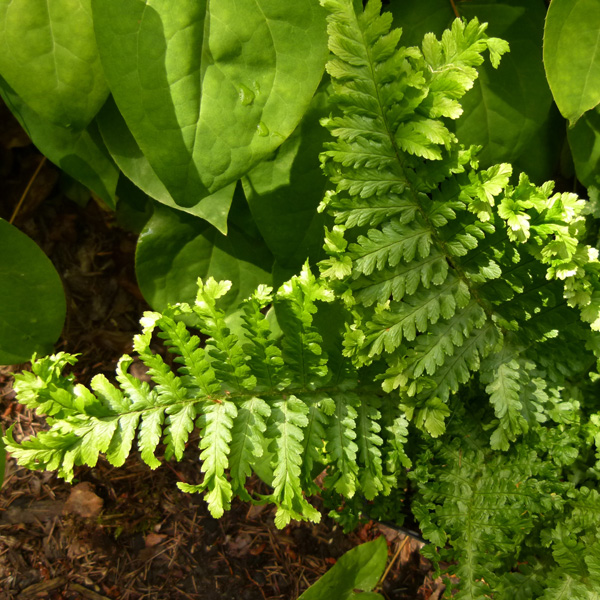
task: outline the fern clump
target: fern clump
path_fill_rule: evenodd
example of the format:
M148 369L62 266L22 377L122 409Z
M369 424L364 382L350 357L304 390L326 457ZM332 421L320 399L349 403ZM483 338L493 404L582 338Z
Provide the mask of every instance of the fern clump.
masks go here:
M398 48L401 30L390 31L391 14L379 15L378 2L369 3L363 14L355 14L351 3L334 0L325 3L332 13L329 30L333 58L327 66L336 92L332 100L342 114L323 120L335 140L322 155L325 170L336 187L322 205L334 215L336 224L325 241L332 257L322 263L322 273L354 313L344 340L346 354L358 366L384 361L383 390L399 392L402 409L410 419L433 436L442 435L451 397L479 373L496 413L491 446L504 450L538 418L546 418L528 375L539 366L537 358L579 338L578 355L583 359L586 344L596 345L600 326L597 250L583 243L585 202L570 193L552 194L552 183L537 187L523 174L516 185L509 184L512 168L508 163L478 170L477 148L463 149L447 124L461 115L459 100L472 86L485 49L495 67L508 47L503 41L486 36L483 24L456 20L440 41L428 33L421 48Z
M317 475L331 494L349 506L409 489L410 508L430 546L425 551L436 564L445 561L461 580L457 598L594 598L600 582L600 548L597 446L600 441L597 359L600 355L600 289L598 251L586 242L587 203L571 193L554 193L552 183L536 186L524 174L514 177L508 163L479 169L476 147L461 147L450 123L461 115L460 99L472 86L485 52L495 67L509 47L503 41L488 37L481 23L456 20L440 41L429 33L420 48L400 46L401 35L376 0L363 7L351 0L321 0L327 9L331 59L327 67L333 86L332 115L322 121L332 137L320 159L333 186L320 206L335 222L324 237L328 258L321 262L318 278L308 266L276 291L262 286L243 304L243 327L232 331L219 304L231 284L201 279L195 305L178 304L161 313L146 313L133 347L148 370L152 384L142 383L127 371L133 359L125 355L118 364L115 384L98 374L87 388L60 373L76 359L64 353L34 361L31 372L16 376L18 400L46 416L50 430L18 444L8 431L6 446L21 464L36 469L55 469L69 481L76 465L95 465L101 452L113 465L122 465L136 441L142 459L152 468L159 466L159 443L165 459L181 459L193 431L199 432L202 481L179 484L183 491L203 493L215 518L227 510L233 497L276 504L276 524L282 528L292 519L318 520L320 516L308 497L321 491ZM245 485L259 461L267 459L272 469L272 494L252 498ZM157 334L174 356L174 370L150 347ZM203 342L179 318L185 316L207 340ZM371 506L379 515L391 503Z

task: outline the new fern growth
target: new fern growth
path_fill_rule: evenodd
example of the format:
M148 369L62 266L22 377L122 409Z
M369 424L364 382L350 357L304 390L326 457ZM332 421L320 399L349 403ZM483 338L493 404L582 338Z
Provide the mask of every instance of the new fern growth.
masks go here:
M212 514L219 518L234 497L277 505L276 524L282 528L292 519L320 519L308 496L321 491L314 479L325 471L324 485L343 500L359 496L370 501L411 485L411 510L431 544L427 552L434 561L457 561L461 598L594 598L600 582L600 510L594 449L600 438L600 414L596 414L596 362L600 352L600 289L598 251L585 243L586 202L569 193L553 193L553 184L533 185L525 174L513 179L510 164L478 169L477 148L461 146L450 125L461 113L460 99L472 86L486 51L494 67L508 49L505 42L486 36L484 24L457 20L440 40L427 34L420 49L399 47L401 36L376 0L363 4L352 0L320 0L327 10L331 57L327 70L333 83L332 116L322 121L333 137L320 158L333 187L321 205L335 220L324 241L328 255L317 278L308 265L277 291L261 286L243 305L243 333L230 331L218 301L229 289L228 282L200 281L195 305L179 304L161 313L146 313L133 347L148 370L153 384L142 383L127 371L133 359L125 355L118 364L115 384L98 374L87 388L60 373L76 359L63 353L33 361L32 372L15 376L18 401L46 416L50 430L18 444L8 431L7 448L20 463L34 469L55 469L69 481L76 465L95 465L101 452L115 466L122 465L136 441L142 459L152 468L159 466L159 444L165 459L181 459L192 433L198 430L202 480L179 485L183 491L204 493ZM244 485L265 453L272 458L272 494L253 499ZM150 348L156 334L174 355L175 370ZM180 317L193 318L206 343L188 330ZM273 304L278 327L264 313Z
M522 174L516 186L509 185L511 165L503 164L478 171L475 148L462 149L446 122L461 115L459 100L472 85L484 50L489 50L492 63L496 67L507 44L485 35L485 28L475 20L467 23L457 20L440 41L428 33L421 48L396 48L401 31L388 32L391 16L378 16L378 4L370 3L363 14L356 15L349 2L326 2L333 15L329 30L334 59L328 65L341 115L324 121L335 139L321 158L336 189L324 201L337 223L325 240L332 257L322 265L324 273L354 313L345 338L345 353L358 366L384 360L387 367L383 382L384 391L398 390L403 412L435 437L443 433L450 398L479 371L487 389L497 417L491 446L503 449L530 425L536 399L521 393L528 373L522 362L535 361L545 341L563 336L569 341L597 338L580 320L600 329L597 251L580 242L584 230L583 201L568 193L552 195L552 183L537 188Z

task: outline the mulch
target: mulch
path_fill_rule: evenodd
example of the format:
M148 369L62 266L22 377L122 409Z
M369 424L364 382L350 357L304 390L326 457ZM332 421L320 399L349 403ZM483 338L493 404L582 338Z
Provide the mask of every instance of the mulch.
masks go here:
M385 534L393 563L379 591L389 600L436 600L445 589L439 580L432 580L430 565L417 553L421 542L371 521L347 536L326 516L320 524L294 523L279 531L273 525L273 508L234 502L230 511L217 521L211 517L201 496L180 493L175 482L199 480L198 446L190 442L190 451L181 463L167 462L153 472L134 454L117 470L102 459L95 468L79 467L72 485L57 478L55 474L21 469L9 456L4 484L0 492L0 598L8 600L36 598L105 600L110 599L293 600L330 568L343 553L360 543ZM84 194L47 161L39 168L42 158L4 106L0 105L0 217L10 219L28 184L32 185L14 217L14 224L40 244L61 275L67 298L67 322L56 349L81 354L74 374L85 384L96 372L112 373L120 354L131 351L131 338L139 329L139 316L148 308L136 284L134 269L135 235L122 229L114 214ZM12 386L13 374L28 365L0 367L0 423L4 430L13 424L15 437L22 439L45 427L41 419L17 403ZM256 479L250 485L265 493L264 484ZM78 203L66 198L78 196Z

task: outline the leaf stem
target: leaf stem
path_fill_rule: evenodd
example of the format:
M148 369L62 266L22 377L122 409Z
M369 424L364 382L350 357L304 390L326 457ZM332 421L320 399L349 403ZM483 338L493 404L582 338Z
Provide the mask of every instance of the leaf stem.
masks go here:
M452 7L454 13L456 17L457 18L461 18L461 16L458 10L454 0L450 0L450 3Z
M392 559L389 563L386 569L377 585L375 589L380 589L382 586L388 574L398 557L400 553L409 540L410 538L407 534L406 537L402 540L397 549Z
M18 203L13 212L9 221L12 225L22 205L34 182L46 161L46 157L44 155L41 160L29 181L23 193L20 198Z

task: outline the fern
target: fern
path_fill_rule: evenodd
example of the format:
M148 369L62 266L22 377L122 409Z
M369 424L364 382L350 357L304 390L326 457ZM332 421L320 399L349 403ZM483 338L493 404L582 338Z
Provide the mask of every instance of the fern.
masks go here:
M473 84L486 51L495 68L508 48L503 41L486 36L484 24L457 20L440 40L427 34L420 49L400 47L401 34L375 0L365 6L353 0L321 0L327 10L331 57L327 69L333 84L332 115L322 121L333 136L320 158L332 185L320 208L331 215L334 225L324 233L327 255L317 277L308 266L275 291L262 285L242 306L243 334L230 331L219 303L231 284L199 279L196 302L145 314L133 348L150 373L151 384L140 382L127 371L133 359L125 355L117 366L116 385L96 375L89 390L61 372L77 358L63 353L33 361L32 372L15 376L19 401L46 417L50 429L18 444L9 430L6 446L21 464L36 469L54 469L69 481L77 465L95 465L101 452L114 466L122 465L136 443L142 459L153 469L164 459L181 459L192 435L199 435L201 481L179 484L183 491L203 493L213 516L221 516L236 496L248 501L274 503L279 528L295 519L320 520L309 497L325 488L343 504L340 520L356 521L358 511L385 515L407 486L413 514L431 545L425 551L434 562L459 576L458 598L594 598L600 582L599 497L595 490L600 462L600 414L596 403L600 344L600 289L598 251L586 243L586 205L572 193L553 193L552 183L536 186L505 163L480 170L476 148L464 148L452 131L451 121L461 115L460 99ZM253 498L245 485L259 459L269 455L274 478L270 494ZM155 334L165 342L174 366L150 348ZM185 327L181 316L192 319L205 341ZM278 327L264 313L273 306Z
M555 314L544 315L550 306L571 321L586 321L598 328L598 306L593 296L598 287L597 251L581 242L584 203L572 194L552 194L551 183L537 188L522 174L516 187L509 185L512 168L505 164L478 171L475 148L463 149L446 123L460 115L459 99L472 85L485 49L496 67L507 47L502 41L485 36L485 28L475 20L468 23L457 20L440 41L428 34L421 48L397 48L401 32L390 30L391 15L379 15L379 2L370 2L364 12L356 14L351 3L338 0L324 2L331 12L329 31L333 57L328 66L336 94L332 97L342 114L324 120L334 139L322 157L324 168L337 188L327 196L323 206L335 216L336 226L326 239L331 257L322 263L322 274L352 307L354 318L346 339L346 354L359 366L383 360L387 365L383 389L398 390L403 410L432 435L442 435L450 397L473 378L484 363L484 378L498 417L498 428L491 445L503 449L527 428L518 397L521 383L508 376L510 361L491 370L485 366L487 357L504 352L507 357L530 345L569 331L556 327ZM364 158L366 146L378 156L374 170Z
M113 386L102 374L93 378L90 390L59 374L62 368L76 358L63 354L34 361L32 373L17 374L15 388L29 406L46 415L51 430L18 445L9 431L7 439L11 452L22 464L35 469L59 469L60 475L71 481L75 465L95 465L101 452L116 466L122 465L131 450L135 437L143 460L153 469L161 464L156 455L162 441L165 459L181 459L193 429L199 429L202 483L179 483L183 491L204 493L212 514L218 518L229 507L234 494L250 500L245 484L257 459L268 449L273 457L273 493L255 501L270 501L278 506L276 523L282 527L292 519L319 520L320 515L304 496L319 489L312 481L325 467L332 471L328 478L338 479L335 468L352 460L344 479L352 482L337 486L351 496L349 485L372 496L382 489L381 438L377 436L380 414L375 408L377 386L361 386L353 372L342 366L333 372L318 329L312 321L319 302L331 302L332 292L305 267L301 274L283 285L276 294L262 286L244 305L246 342L230 331L217 301L229 290L229 283L201 282L195 305L179 304L162 313L146 313L142 319L143 331L134 338L134 347L152 378L153 386L135 379L127 370L133 360L125 355L118 364L116 378L120 387ZM344 412L347 393L355 397L354 419L345 420L337 438L325 443L337 410ZM273 299L278 309L278 320L284 335L277 340L261 310ZM174 356L175 371L150 348L154 334L161 338ZM182 315L195 316L199 330L209 338L204 345L176 318ZM360 452L347 453L345 440L354 438L360 441ZM359 464L366 468L362 483L358 478ZM331 362L342 360L341 348Z

